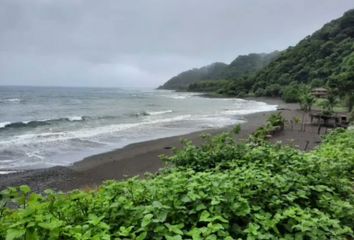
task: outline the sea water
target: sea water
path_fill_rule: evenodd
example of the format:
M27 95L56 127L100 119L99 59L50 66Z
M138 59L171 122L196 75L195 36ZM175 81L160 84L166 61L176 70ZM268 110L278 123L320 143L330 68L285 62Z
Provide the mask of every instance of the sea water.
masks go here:
M163 90L104 88L73 88L51 87L0 87L0 174L27 169L43 168L58 165L69 165L87 156L115 149L133 143L165 137L180 135L200 130L221 127L242 122L244 114L266 111L275 110L276 106L261 102L230 98L207 98L195 93L186 93Z

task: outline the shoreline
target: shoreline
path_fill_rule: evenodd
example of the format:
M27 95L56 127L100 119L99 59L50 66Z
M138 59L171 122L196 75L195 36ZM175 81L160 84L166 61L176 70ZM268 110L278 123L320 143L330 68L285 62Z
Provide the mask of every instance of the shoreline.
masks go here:
M227 126L222 128L204 130L182 135L164 138L130 144L125 147L87 157L67 167L59 166L48 168L32 170L27 170L19 172L0 175L0 190L4 189L11 186L16 186L25 184L30 186L35 191L40 192L48 188L63 191L69 191L78 188L95 188L104 181L109 180L120 180L135 176L143 177L145 173L154 173L158 172L160 168L164 167L164 163L157 157L162 154L172 154L172 148L177 148L181 147L180 140L184 138L191 140L194 144L199 145L202 143L201 134L207 133L213 135L230 130L234 126ZM276 111L267 111L243 115L245 122L241 124L241 131L236 139L245 139L259 127L263 125L270 114ZM253 100L265 102L268 104L277 105L280 110L287 119L291 119L295 115L299 115L297 108L297 104L287 104L279 99L269 98L246 98L246 100ZM279 136L275 136L272 141L282 140L287 144L297 145L288 137L295 137L288 133L280 133ZM315 138L310 145L309 149L315 146L319 140ZM309 139L314 137L313 132L307 134ZM298 142L297 144L301 144L301 137ZM295 131L292 131L294 136Z

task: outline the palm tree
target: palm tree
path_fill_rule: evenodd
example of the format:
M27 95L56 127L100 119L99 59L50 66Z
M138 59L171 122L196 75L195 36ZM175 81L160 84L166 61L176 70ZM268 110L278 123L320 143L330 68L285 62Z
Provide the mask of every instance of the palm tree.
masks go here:
M329 115L329 116L333 114L334 110L334 106L335 106L337 102L337 98L335 94L332 92L330 92L326 100L321 103L322 111L323 114L325 115Z
M305 131L305 124L304 122L305 114L311 111L312 107L315 102L315 97L307 90L308 91L304 91L300 96L300 107L303 112L302 119L302 125L301 130Z

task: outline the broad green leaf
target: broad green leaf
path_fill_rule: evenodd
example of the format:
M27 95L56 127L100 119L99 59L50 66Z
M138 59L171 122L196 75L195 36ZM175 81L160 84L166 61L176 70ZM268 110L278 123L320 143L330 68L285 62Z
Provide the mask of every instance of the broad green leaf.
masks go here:
M141 226L144 228L145 227L151 223L152 221L153 215L151 214L147 214L147 216L146 214L142 220Z
M21 185L19 188L21 192L22 192L26 194L30 192L31 190L29 186L25 185Z
M24 229L8 229L6 235L6 240L14 240L19 238L23 236L26 232L26 230Z
M210 220L209 216L210 218L210 213L208 211L204 210L201 214L199 220L199 221L204 222L209 222Z

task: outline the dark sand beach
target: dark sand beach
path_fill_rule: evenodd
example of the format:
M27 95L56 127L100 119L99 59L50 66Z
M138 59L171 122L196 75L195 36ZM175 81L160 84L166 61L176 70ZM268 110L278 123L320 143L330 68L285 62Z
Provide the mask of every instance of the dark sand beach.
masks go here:
M12 186L16 186L26 184L36 191L42 191L48 188L64 191L69 191L78 188L94 188L106 180L114 179L119 180L134 176L143 176L146 172L154 173L164 166L163 162L159 159L159 155L164 154L171 154L174 147L181 147L180 141L184 138L191 140L195 144L201 144L200 134L204 133L217 134L229 130L233 127L231 126L219 129L214 129L192 133L180 136L165 138L144 142L132 144L120 149L88 157L68 167L63 167L59 166L45 169L31 170L3 175L0 175L0 190ZM279 141L303 149L307 146L308 150L316 146L320 141L321 137L317 133L317 127L307 124L305 132L299 132L300 125L296 124L292 127L287 125L284 131L279 133L272 137L271 141L275 142ZM245 123L241 124L241 131L237 138L241 140L246 138L259 127L263 125L268 117L273 112L263 112L244 116ZM301 118L302 112L298 110L298 104L287 104L278 99L258 98L256 100L278 105L278 109L288 121L292 120L296 117ZM307 118L305 122L309 122Z

